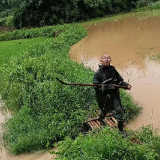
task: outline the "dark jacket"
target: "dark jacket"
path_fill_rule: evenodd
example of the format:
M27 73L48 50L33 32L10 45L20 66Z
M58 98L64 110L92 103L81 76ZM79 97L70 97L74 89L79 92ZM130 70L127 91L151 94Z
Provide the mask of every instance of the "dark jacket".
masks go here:
M123 79L115 68L115 67L111 65L109 66L104 66L100 64L99 67L99 69L95 72L93 80L94 85L95 84L102 84L103 81L104 83L104 81L109 79L112 78L112 79L110 83L122 85L126 85L125 86L129 85L128 83L124 82L124 80ZM94 87L94 88L96 91L101 90L102 90L102 87Z

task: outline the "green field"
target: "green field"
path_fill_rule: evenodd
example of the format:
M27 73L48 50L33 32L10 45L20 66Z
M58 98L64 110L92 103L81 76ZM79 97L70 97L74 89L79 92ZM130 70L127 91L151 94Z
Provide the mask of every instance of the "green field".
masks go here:
M0 66L5 63L9 61L12 58L16 56L24 54L24 52L25 52L31 48L33 47L31 46L37 45L44 42L45 39L46 41L46 38L40 37L41 38L28 39L24 39L8 41L0 41Z

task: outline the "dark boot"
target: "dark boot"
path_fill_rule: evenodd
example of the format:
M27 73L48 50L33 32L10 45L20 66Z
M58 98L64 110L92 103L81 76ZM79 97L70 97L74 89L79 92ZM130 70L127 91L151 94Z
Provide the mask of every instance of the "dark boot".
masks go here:
M99 119L100 121L100 125L102 126L106 126L106 124L104 120L103 119Z
M123 121L118 121L118 124L119 132L122 136L124 138L128 137L127 131L126 133L123 129Z
M118 121L118 125L119 131L123 131L123 121Z
M104 120L105 116L105 112L101 109L99 111L99 117L100 125L102 126L106 126L106 124Z

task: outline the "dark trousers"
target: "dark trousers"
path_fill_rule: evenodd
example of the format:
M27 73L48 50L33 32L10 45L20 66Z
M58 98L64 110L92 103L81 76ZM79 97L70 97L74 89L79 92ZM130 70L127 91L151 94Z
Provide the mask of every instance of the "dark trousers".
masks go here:
M119 94L119 91L115 91L111 93L105 93L103 94L100 92L96 94L96 97L100 111L99 112L100 121L101 121L103 125L103 120L105 117L107 113L113 113L115 118L117 119L118 123L118 127L120 131L123 131L123 116L124 112L122 106Z

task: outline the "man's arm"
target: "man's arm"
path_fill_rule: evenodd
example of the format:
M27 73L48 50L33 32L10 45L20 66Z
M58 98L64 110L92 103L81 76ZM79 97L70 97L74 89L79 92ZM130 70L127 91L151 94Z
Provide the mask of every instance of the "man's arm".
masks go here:
M99 71L98 71L94 74L93 83L94 84L103 84L100 86L94 86L94 88L96 92L100 92L104 93L104 91L108 89L108 84L110 80L111 82L112 78L109 79L105 81L102 81L102 79L99 73Z
M101 84L102 82L102 81L99 75L98 71L96 72L95 73L93 79L93 84ZM102 90L102 87L100 86L94 86L94 88L96 91L101 90Z
M129 91L130 90L132 86L128 83L126 82L124 82L123 78L121 76L116 69L115 69L117 77L117 81L118 85L127 86L128 86Z

